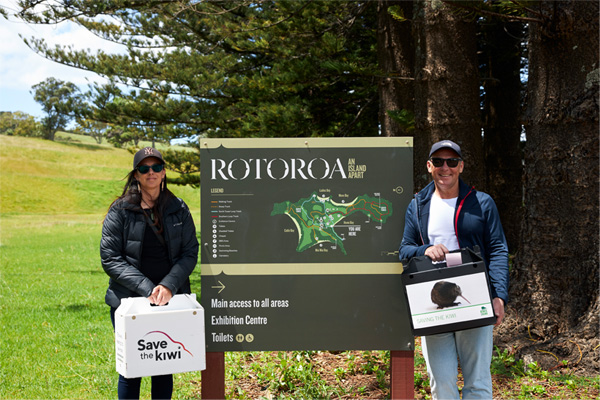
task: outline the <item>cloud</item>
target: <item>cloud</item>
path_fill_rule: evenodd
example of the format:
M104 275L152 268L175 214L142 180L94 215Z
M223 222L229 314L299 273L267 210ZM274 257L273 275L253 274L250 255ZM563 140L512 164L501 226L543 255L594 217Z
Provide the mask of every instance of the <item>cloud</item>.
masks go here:
M19 34L25 38L44 38L50 47L57 45L69 45L78 50L89 49L93 51L100 50L110 53L122 51L122 46L99 38L77 24L67 21L54 25L30 25L12 17L8 20L0 17L0 69L0 88L28 88L50 77L72 82L78 85L87 85L86 77L91 81L104 81L98 75L51 61L36 53L25 44ZM0 0L0 6L4 7L10 11L18 9L14 1Z
M83 88L90 82L105 82L104 78L93 73L66 66L49 60L31 50L23 41L20 35L24 38L44 38L49 46L53 47L58 44L65 46L69 45L78 50L89 49L93 52L100 50L109 53L115 53L123 51L123 46L101 39L77 24L67 21L54 25L35 25L27 24L13 17L6 19L0 16L0 81L0 111L22 111L40 117L41 109L34 101L30 91L32 86L50 77L74 83ZM0 0L0 6L10 13L19 9L14 0Z

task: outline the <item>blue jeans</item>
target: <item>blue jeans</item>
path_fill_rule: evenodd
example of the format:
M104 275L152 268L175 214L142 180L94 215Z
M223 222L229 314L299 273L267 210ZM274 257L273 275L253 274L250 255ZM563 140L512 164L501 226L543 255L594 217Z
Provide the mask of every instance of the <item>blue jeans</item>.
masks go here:
M151 376L151 399L171 399L173 388L173 376L170 375ZM118 399L139 399L140 395L141 378L126 378L119 374L118 387ZM116 309L111 307L110 317L114 330L115 324L115 315Z
M492 399L492 381L490 369L493 349L493 325L454 332L422 337L422 344L423 354L426 361L431 386L432 396L434 400L460 399L457 385L458 369L458 359L460 361L464 382L464 386L462 391L463 399Z

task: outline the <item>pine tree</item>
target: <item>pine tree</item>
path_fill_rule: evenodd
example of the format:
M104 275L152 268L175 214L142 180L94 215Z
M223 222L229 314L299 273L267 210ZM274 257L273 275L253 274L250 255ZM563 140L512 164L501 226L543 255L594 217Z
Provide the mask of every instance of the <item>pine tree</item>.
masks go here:
M367 2L287 1L65 1L22 1L21 19L31 23L51 23L67 19L74 21L101 37L122 44L125 50L121 55L72 50L68 47L49 48L42 38L26 39L32 49L57 62L94 72L111 80L107 85L94 85L89 95L89 108L82 111L86 117L123 126L142 124L149 127L161 127L168 138L199 135L219 137L365 136L377 134L377 96L374 19L376 10Z

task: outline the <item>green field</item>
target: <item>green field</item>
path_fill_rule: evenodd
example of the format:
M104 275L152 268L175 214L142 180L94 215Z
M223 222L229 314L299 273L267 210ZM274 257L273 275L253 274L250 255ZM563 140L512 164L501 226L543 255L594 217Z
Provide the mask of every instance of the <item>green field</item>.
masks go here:
M117 376L114 365L114 339L108 311L103 299L108 280L100 264L99 249L102 221L109 205L122 191L125 176L130 170L133 156L127 151L107 145L98 146L89 138L71 135L68 142L50 142L45 140L0 135L0 286L0 345L1 351L0 398L41 399L84 398L88 399L115 398ZM170 189L188 203L199 227L200 209L199 190L171 185ZM198 387L190 382L199 380L200 372L176 375L176 397L189 398ZM198 269L192 278L193 290L200 290Z

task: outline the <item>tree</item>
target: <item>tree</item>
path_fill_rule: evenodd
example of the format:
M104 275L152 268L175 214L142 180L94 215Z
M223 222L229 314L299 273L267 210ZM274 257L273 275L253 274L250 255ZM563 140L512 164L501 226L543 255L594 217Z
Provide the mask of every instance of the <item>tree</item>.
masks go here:
M34 50L57 62L95 72L112 80L108 85L95 85L90 94L92 108L88 117L125 126L119 119L130 119L162 126L174 135L185 136L201 135L227 137L278 136L370 136L378 133L375 37L374 24L375 8L368 2L286 1L114 1L22 1L18 17L30 23L51 23L68 19L109 40L124 44L127 50L125 54L107 54L72 50L66 47L49 48L43 39L32 38L26 41Z
M197 156L197 154L200 150L200 142L196 142L187 145L191 150L179 150L167 149L162 152L165 161L170 169L178 173L180 177L174 178L169 178L169 182L181 185L189 185L193 187L200 187L200 160Z
M598 293L599 283L599 186L598 100L599 96L599 4L594 1L541 1L536 10L530 10L530 16L540 21L530 24L528 97L526 119L527 139L525 153L525 196L526 212L521 243L511 276L511 295L516 300L509 309L510 317L516 320L520 329L516 332L507 332L513 342L516 335L526 336L528 331L537 342L524 341L522 352L529 353L547 364L556 364L556 360L536 351L541 345L546 352L559 351L563 358L597 357L599 314Z
M139 128L133 126L129 127L125 127L117 125L109 124L105 134L107 141L116 147L121 148L125 147L129 144L137 147L139 142L145 135L143 131Z
M398 1L378 0L377 40L378 46L377 51L379 68L383 71L379 84L379 122L383 136L412 136L414 132L414 79L415 57L412 27L409 21L413 14L413 1Z
M125 1L43 1L20 1L21 9L16 15L24 21L42 24L70 20L80 24L97 35L124 45L127 50L124 54L110 54L71 50L68 46L51 48L41 39L32 38L24 40L35 51L56 62L91 71L110 80L106 85L93 84L87 96L89 105L77 112L84 117L111 124L123 130L123 134L141 129L161 132L161 138L232 137L371 136L378 135L378 104L375 24L376 10L372 2L282 1ZM122 142L124 138L112 131L109 140ZM199 165L199 152L195 152L196 160L192 165ZM180 164L188 163L186 154Z
M458 91L473 84L473 74L463 81L459 70L449 69L461 61L448 62L461 51L454 47L459 38L452 29L443 36L440 32L458 21L459 9L480 23L480 68L483 90L484 148L486 163L478 166L488 177L489 188L510 221L506 226L512 233L522 222L519 216L522 202L526 211L522 236L513 235L511 251L518 250L511 273L511 297L506 321L497 332L503 342L540 361L557 365L548 350L566 358L570 354L574 360L587 356L588 362L598 345L598 117L598 2L558 1L533 3L444 1L449 7L443 17L435 14L442 9L439 2L417 2L413 20L416 41L415 96L415 166L421 167L430 143L440 138L437 133L452 134L452 116L475 108L451 104L459 97ZM529 76L526 119L527 141L524 187L521 183L520 115L524 98L520 95L519 70L519 45L523 23L527 23L531 32L529 47ZM469 34L460 38L463 52L472 46ZM452 136L460 142L464 134L459 128ZM415 169L415 183L419 186L419 169ZM466 146L478 145L475 139ZM457 81L467 85L454 86Z
M481 190L485 189L495 198L503 220L510 250L517 251L522 215L522 189L520 185L522 170L522 152L520 148L522 97L520 77L521 47L524 35L522 19L524 15L523 7L508 1L483 2L445 1L445 8L440 1L420 2L415 6L412 1L379 1L378 27L378 59L383 75L380 85L380 122L382 134L389 136L402 135L415 135L415 181L417 189L426 184L429 178L421 172L430 144L442 137L444 129L457 141L475 150L468 161L467 179ZM459 40L442 31L461 21L477 21L476 31ZM468 74L459 75L464 62L456 59L462 46L465 52L470 45ZM424 4L448 17L446 21L439 17L437 35L427 24L434 23L432 10L426 12ZM473 42L478 37L478 75L474 73ZM476 114L475 84L480 87L481 119ZM466 104L470 113L470 128L465 130L456 122L467 123ZM436 121L437 127L428 129L426 117ZM416 131L414 111L415 102L419 110ZM481 128L486 129L481 142L478 132ZM479 171L479 178L468 175L474 171ZM455 116L455 123L442 116ZM419 96L415 101L415 87L419 88ZM443 98L444 89L448 94L448 101ZM415 80L415 70L419 72L419 79ZM433 70L435 76L425 76ZM416 50L420 56L415 59ZM479 165L483 158L485 165Z
M76 122L77 124L73 132L80 134L92 137L100 145L106 135L106 133L109 128L108 124L92 120L86 119L78 119Z
M53 78L49 78L44 81L32 86L34 93L34 99L41 104L42 108L46 115L42 120L43 134L44 138L50 140L54 140L55 134L60 128L65 128L68 122L74 118L74 110L77 109L80 102L80 92L76 85L70 82L66 82Z
M421 172L425 166L432 143L445 139L455 140L464 149L463 154L467 167L464 174L466 181L480 189L485 189L483 154L479 105L479 77L477 68L475 22L473 18L468 18L455 11L439 0L430 1L420 0L415 2L413 29L416 42L415 91L415 131L414 148L415 186L418 190L428 183L429 177Z
M521 67L524 50L525 32L523 21L510 21L505 17L487 16L479 18L478 24L480 33L479 38L480 72L483 91L483 124L484 132L483 139L485 166L486 190L494 199L499 209L510 252L514 252L518 249L521 225L524 211L522 196L523 153L521 147L522 126L521 121L522 99Z
M0 134L19 136L26 136L35 137L41 135L41 127L40 123L36 121L34 117L28 114L18 111L16 112L0 112Z

